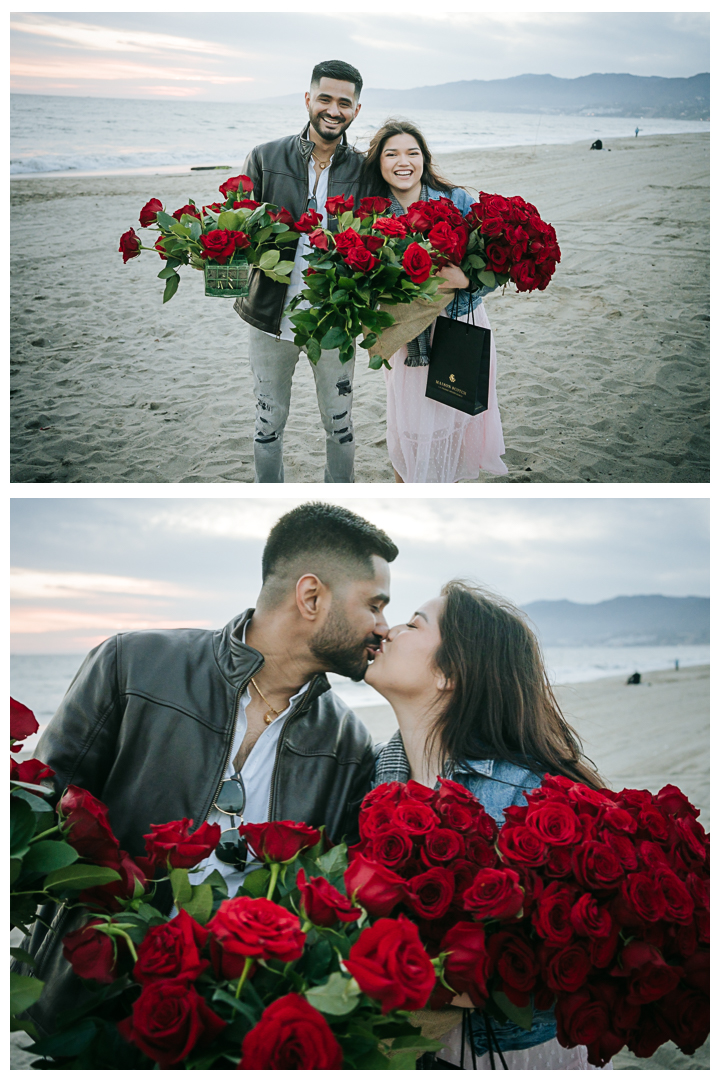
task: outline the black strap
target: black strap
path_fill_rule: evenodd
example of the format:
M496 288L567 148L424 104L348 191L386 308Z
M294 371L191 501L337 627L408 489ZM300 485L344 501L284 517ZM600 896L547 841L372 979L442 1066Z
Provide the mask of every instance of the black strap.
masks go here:
M485 1021L491 1064L491 1070L496 1068L494 1060L493 1047L493 1042L504 1070L508 1070L508 1066L500 1049L496 1034L492 1027L490 1017L485 1013Z

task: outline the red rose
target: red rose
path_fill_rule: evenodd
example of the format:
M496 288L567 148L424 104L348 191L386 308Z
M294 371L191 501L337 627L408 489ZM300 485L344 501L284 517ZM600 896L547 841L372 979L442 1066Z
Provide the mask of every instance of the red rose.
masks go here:
M221 831L220 825L206 822L191 834L192 819L181 820L158 825L151 825L152 833L144 835L146 853L153 863L162 867L191 869L196 866L210 855L219 842Z
M368 197L360 200L359 206L355 212L355 216L361 219L364 219L375 214L381 214L393 204L390 199L379 197Z
M383 247L385 242L382 237L368 235L362 236L363 246L372 254L374 254Z
M653 839L662 843L668 840L670 836L670 821L667 815L658 807L654 806L650 806L641 810L637 819L637 825L639 829L647 831Z
M165 261L168 257L164 250L163 245L163 241L164 239L161 235L155 242L154 247L160 256L161 259Z
M392 782L381 784L374 788L365 795L361 805L361 815L360 820L362 824L363 813L376 804L388 802L395 806L406 791L406 786L398 781L392 781ZM409 788L410 783L415 783L410 781L407 786ZM344 234L336 234L340 236ZM346 230L349 232L353 230Z
M133 899L137 891L144 892L147 886L146 874L132 859L127 852L119 849L117 861L106 863L113 869L120 873L120 879L104 885L81 891L79 895L79 902L91 908L98 907L105 911L115 912L121 910L123 905L120 901Z
M536 265L530 260L522 260L513 266L509 267L511 279L520 292L527 291L532 291L539 287L539 282L536 276Z
M123 1038L136 1046L148 1057L159 1064L161 1068L167 1069L180 1062L197 1046L205 1046L214 1040L228 1024L216 1015L192 986L180 980L153 983L145 987L133 1005L132 1016L119 1022L117 1028Z
M573 898L573 894L568 887L558 882L551 882L543 891L532 913L532 923L539 936L552 945L563 945L570 941L573 935L573 926L570 920Z
M443 865L463 857L465 853L465 844L461 836L449 829L437 828L424 837L424 844L421 854L422 861L429 867L433 865Z
M626 869L632 870L637 868L638 864L637 852L633 842L628 836L616 834L606 829L601 831L600 837L603 842L608 844L617 856L622 866Z
M405 886L404 895L407 904L416 915L426 919L439 919L446 913L452 903L455 892L455 879L453 874L447 869L435 866L425 872L411 878Z
M524 895L519 883L519 876L516 871L505 867L496 869L491 868L483 869L478 872L472 885L464 895L463 901L465 909L474 912L477 919L495 918L502 919L515 917L522 908Z
M183 909L176 917L164 924L150 928L137 949L138 959L133 969L133 975L136 981L143 985L179 978L192 982L209 966L208 961L201 959L200 952L210 934Z
M239 831L259 858L268 863L287 863L293 861L300 851L314 846L320 839L321 834L319 830L303 823L288 821L272 821L259 824L247 824L241 827Z
M123 258L124 265L131 259L140 255L141 248L140 241L132 227L120 237L119 250L122 254Z
M139 220L141 227L146 227L154 223L158 212L163 210L162 203L157 199L152 199L146 203L140 211Z
M232 256L235 250L235 237L240 234L230 230L214 229L200 236L200 243L204 249L200 257L209 259L221 265L225 264Z
M521 934L505 931L492 935L487 946L493 963L493 969L502 981L501 989L512 1002L520 1007L528 1004L530 994L534 987L540 968L533 948L529 941Z
M419 284L427 280L430 276L432 268L432 260L427 250L416 243L411 243L403 256L402 265L412 282Z
M229 178L223 184L219 186L219 190L226 198L233 192L237 192L242 188L243 192L247 193L253 191L253 182L249 177L241 174L237 176Z
M671 1038L671 1033L669 1025L657 1009L651 1005L642 1009L637 1027L629 1031L627 1041L628 1049L638 1057L649 1058L655 1053L657 1049Z
M557 1038L561 1045L567 1048L579 1045L590 1045L602 1037L611 1028L607 1005L602 1001L595 999L587 988L571 994L560 996L556 1008Z
M509 861L525 866L539 866L544 863L547 853L547 846L538 833L524 825L514 826L506 825L500 832L498 839L498 846L502 855Z
M572 871L572 849L564 846L553 847L548 848L547 860L544 868L547 876L557 878L563 878L569 876Z
M427 803L408 799L402 802L394 809L393 822L413 837L427 836L439 825L439 819Z
M107 925L103 920L92 919L82 927L66 935L63 939L63 956L70 963L75 974L81 978L94 980L100 983L111 984L118 976L114 942L121 944L122 938L113 937L96 928Z
M663 787L655 797L655 801L660 806L669 814L674 817L681 817L690 816L698 819L700 811L691 804L687 798L676 786L668 784Z
M373 840L381 834L386 833L394 828L394 816L395 806L392 802L383 800L375 803L362 811L359 824L361 838L367 840Z
M11 770L10 775L11 781L20 781L26 783L39 784L42 780L49 779L55 775L55 771L36 758L18 762L11 758Z
M622 884L622 893L625 900L632 910L636 912L642 923L654 922L663 917L666 911L667 903L659 882L646 872L630 873Z
M344 257L345 262L350 268L364 273L368 273L379 265L379 260L373 256L369 250L364 245L359 247L351 249Z
M343 1062L342 1050L324 1017L299 994L290 993L272 1002L264 1011L258 1024L245 1036L242 1046L242 1059L237 1067L242 1070L320 1070L341 1069Z
M468 993L474 1005L482 1009L489 996L486 984L490 974L490 958L487 950L484 929L479 923L462 921L455 924L444 936L440 945L440 952L450 952L445 961L444 978L458 994Z
M681 852L688 865L694 866L705 861L707 853L708 836L701 823L689 815L675 820L675 826Z
M188 215L198 219L202 217L197 207L191 204L186 204L172 213L172 217L179 221L183 215Z
M595 889L605 890L613 888L619 884L623 878L624 872L619 860L609 845L594 841L587 841L574 850L572 860L573 871L579 883L591 891Z
M578 818L570 806L564 803L548 800L529 810L525 820L526 826L535 831L544 842L555 845L567 845L574 844L580 841L582 837L582 832Z
M465 787L461 784L446 778L439 778L440 782L439 788L435 793L435 807L439 811L446 805L452 803L465 805L479 813L484 812L479 800Z
M404 219L411 230L415 232L422 232L431 226L434 220L433 204L428 201L418 201L410 205L404 217Z
M470 835L463 838L465 842L465 854L466 858L474 863L478 869L480 868L497 867L499 860L495 846L489 843L477 836Z
M316 211L311 209L303 214L298 221L294 222L294 227L298 232L305 233L309 233L318 227L322 225L322 215Z
M608 967L614 961L619 940L620 928L617 924L613 923L607 937L603 938L589 938L588 941L591 960L594 967L600 969Z
M343 195L327 198L325 206L326 210L329 215L339 217L340 215L353 209L355 197L351 196L347 198Z
M611 974L617 976L625 976L628 980L627 1001L631 1004L643 1005L663 997L676 987L682 974L682 968L668 966L657 948L645 942L634 940L624 947L619 957L616 967L612 969Z
M586 949L579 943L565 945L561 949L544 951L542 957L542 972L543 978L548 988L558 993L573 993L582 987L586 982L592 967L591 960Z
M107 814L107 807L86 790L69 784L57 807L63 832L68 843L83 857L100 865L115 865L120 862L121 855L118 841L111 829Z
M333 235L336 249L344 259L349 252L359 247L364 247L362 238L353 228L349 228Z
M341 893L324 878L318 877L307 879L304 870L300 868L296 880L307 919L315 925L323 927L332 927L339 921L346 923L356 921L362 914L361 909L353 906L349 899Z
M492 241L486 244L484 255L486 259L486 270L494 272L503 273L508 270L510 255L510 251L504 241Z
M233 202L233 209L247 209L254 210L262 204L254 199L242 199L242 200Z
M39 727L37 720L31 710L11 697L10 702L10 728L11 744L24 741L30 735L38 731ZM10 749L16 749L12 744Z
M415 801L424 802L432 805L435 801L436 793L433 788L428 787L410 778L403 787L402 797Z
M301 933L299 918L277 904L263 898L240 897L223 901L215 915L206 925L212 936L211 945L212 961L217 975L231 980L241 974L246 958L277 959L286 962L297 960L302 954L306 934Z
M414 1010L422 1008L426 1003L435 985L435 973L433 965L421 943L418 928L402 914L396 920L380 919L371 927L364 929L351 949L345 966L367 996L382 1003L383 1014L396 1009Z
M374 917L389 915L392 910L403 899L405 883L404 879L378 862L368 859L362 855L357 855L345 872L344 878L348 896L363 906Z
M572 927L578 935L595 938L606 938L610 932L612 925L612 917L607 909L598 904L597 900L589 893L584 893L574 904L570 913L570 922Z
M709 997L692 989L678 988L660 1001L657 1006L668 1026L673 1040L684 1054L691 1055L706 1041L710 1030L710 1018Z
M669 921L687 925L692 922L694 905L692 897L687 887L673 871L668 868L658 871L657 881L664 897L666 905L664 918Z
M428 233L427 238L435 250L448 256L452 263L459 265L466 251L468 239L468 232L463 226L453 229L447 221L436 224Z
M404 832L397 830L381 832L371 841L370 858L392 869L399 869L406 865L412 856L413 846L411 838Z
M308 242L314 247L322 251L328 251L329 247L329 242L328 237L322 228L317 228L308 235Z
M377 219L373 225L372 228L386 236L401 238L407 236L407 230L404 224L394 216Z
M689 873L685 881L685 884L689 891L696 906L709 910L710 902L710 884L708 878L702 877L695 873Z
M295 229L295 221L291 214L285 208L281 208L277 211L268 210L268 214L273 222L279 222L288 225L291 229Z

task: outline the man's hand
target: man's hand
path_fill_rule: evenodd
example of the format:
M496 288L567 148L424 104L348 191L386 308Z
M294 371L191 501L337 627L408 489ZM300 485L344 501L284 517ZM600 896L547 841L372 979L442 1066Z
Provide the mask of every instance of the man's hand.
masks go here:
M445 283L440 285L440 290L463 289L468 287L469 283L469 279L458 266L452 265L448 265L440 270L436 276L443 278Z

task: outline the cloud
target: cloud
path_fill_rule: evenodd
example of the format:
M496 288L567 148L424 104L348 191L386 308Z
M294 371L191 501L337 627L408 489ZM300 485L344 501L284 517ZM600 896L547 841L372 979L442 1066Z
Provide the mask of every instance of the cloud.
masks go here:
M119 80L156 79L198 82L216 85L224 85L253 82L254 78L250 76L219 75L196 69L157 67L120 61L96 60L58 59L37 61L11 60L10 71L13 78L74 79L108 81Z
M109 575L72 572L47 571L14 567L10 571L11 598L17 600L44 599L67 599L90 598L96 594L114 594L169 598L201 596L200 592L172 582Z
M371 38L358 35L349 35L351 40L366 47L383 51L398 52L402 51L420 53L433 51L430 47L425 47L395 40L386 41L376 38Z
M73 632L79 630L102 630L105 636L118 632L154 629L172 629L180 627L206 628L212 624L208 620L192 618L186 620L146 618L133 613L97 612L65 610L58 608L46 608L18 607L12 611L10 622L11 634L39 634L63 632Z
M116 29L90 24L53 20L41 15L21 15L10 22L11 29L20 32L37 36L57 39L86 49L104 52L122 52L160 54L176 51L203 54L209 56L242 58L251 55L217 42L151 32L123 29Z

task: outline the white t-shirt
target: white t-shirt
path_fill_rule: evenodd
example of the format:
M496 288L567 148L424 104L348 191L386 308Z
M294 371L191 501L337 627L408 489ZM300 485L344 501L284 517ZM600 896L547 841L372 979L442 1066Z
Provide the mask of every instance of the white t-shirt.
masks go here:
M262 823L268 821L271 780L278 744L286 719L294 704L307 690L310 684L309 680L290 700L287 708L262 731L241 769L241 773L246 793L246 805L243 819L245 823ZM260 864L256 863L249 864L244 872L220 861L213 852L190 876L192 884L198 884L215 869L221 872L228 885L228 896L232 898L248 872ZM233 763L247 731L246 709L251 699L249 688L245 688L239 703L232 749L224 779L230 779L235 771ZM231 817L213 808L208 817L208 822L220 824L223 831L234 826ZM235 816L234 827L238 826L240 820ZM245 628L243 632L243 644L245 641Z
M308 266L304 256L313 250L307 238L307 234L301 234L296 250L293 269L290 276L290 283L287 288L285 307L304 288L303 273ZM329 167L321 171L317 181L317 187L315 193L317 205L317 212L322 215L322 227L327 228L327 213L325 205L327 199ZM294 342L294 327L290 321L289 316L284 315L280 325L280 339ZM312 194L316 179L314 160L311 155L308 164L308 193ZM305 309L310 307L309 301L303 300L299 308ZM277 336L270 333L271 338Z

